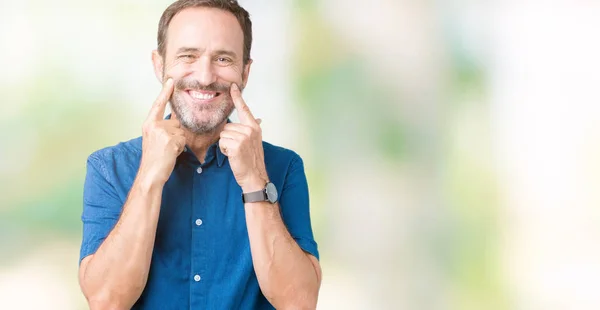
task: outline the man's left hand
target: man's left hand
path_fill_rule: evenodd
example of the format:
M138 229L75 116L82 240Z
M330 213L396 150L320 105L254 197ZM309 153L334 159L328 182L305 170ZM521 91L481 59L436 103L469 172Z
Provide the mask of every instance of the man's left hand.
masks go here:
M244 193L258 191L263 189L268 181L268 176L266 170L264 159L264 153L262 143L262 131L260 125L260 119L255 119L242 97L241 92L237 84L233 83L230 89L231 96L239 117L240 123L227 123L220 135L219 146L222 153L228 157L230 165L237 183L241 186Z

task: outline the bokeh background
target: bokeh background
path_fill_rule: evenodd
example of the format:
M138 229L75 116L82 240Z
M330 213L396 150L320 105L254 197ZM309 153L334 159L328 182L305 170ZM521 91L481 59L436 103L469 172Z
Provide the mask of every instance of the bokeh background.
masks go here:
M263 119L264 140L296 150L304 159L311 192L311 213L324 273L318 309L600 309L600 34L600 3L596 1L473 0L435 1L382 0L241 0L253 17L255 36L251 77L244 96L255 114ZM77 273L81 226L82 191L86 158L93 151L140 135L142 122L160 87L152 72L150 53L155 47L158 18L171 1L112 0L98 1L12 1L0 0L0 238L0 309L86 309L85 301L78 288Z

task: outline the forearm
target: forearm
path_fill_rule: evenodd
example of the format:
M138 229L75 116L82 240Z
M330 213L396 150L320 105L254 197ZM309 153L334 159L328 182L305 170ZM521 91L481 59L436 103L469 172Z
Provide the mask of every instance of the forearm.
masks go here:
M318 267L313 264L306 253L301 249L286 229L281 217L278 204L271 204L267 202L249 203L245 205L246 218L253 263L262 292L276 309L315 309L320 283Z
M92 310L96 304L102 308L107 307L121 309L129 309L141 295L146 283L150 265L160 208L163 185L150 183L138 175L131 189L118 222L94 255L90 259L83 274L82 288L90 303Z

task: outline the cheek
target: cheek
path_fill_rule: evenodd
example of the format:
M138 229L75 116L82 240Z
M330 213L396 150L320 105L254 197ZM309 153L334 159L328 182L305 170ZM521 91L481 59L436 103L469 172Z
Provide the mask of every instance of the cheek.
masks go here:
M164 70L163 75L174 78L176 80L181 78L191 72L191 66L186 64L180 63L171 63L170 65L165 67Z
M240 71L233 67L220 67L215 69L216 74L218 75L219 79L224 80L228 82L235 82L239 84L240 83L242 79L242 75Z
M176 70L171 70L165 72L166 77L170 77L174 79L174 81L177 81L183 78L186 74L184 71Z

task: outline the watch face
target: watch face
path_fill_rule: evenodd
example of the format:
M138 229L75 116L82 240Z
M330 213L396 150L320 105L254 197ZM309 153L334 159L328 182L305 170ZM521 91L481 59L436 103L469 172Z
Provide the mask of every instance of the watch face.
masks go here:
M278 198L278 194L275 185L272 183L268 183L266 186L266 190L267 198L271 203L275 203L276 202Z

